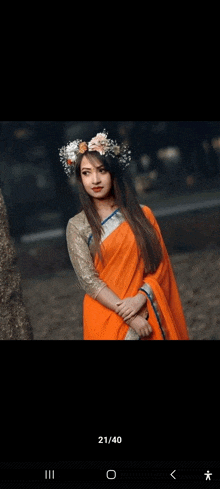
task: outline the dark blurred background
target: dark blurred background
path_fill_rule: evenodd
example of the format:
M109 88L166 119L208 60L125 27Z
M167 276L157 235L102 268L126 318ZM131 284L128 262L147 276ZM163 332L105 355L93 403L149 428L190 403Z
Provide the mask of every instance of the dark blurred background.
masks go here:
M128 143L132 150L132 161L130 167L139 197L152 205L152 209L168 204L171 197L207 191L215 192L219 189L220 171L220 121L210 121L0 121L1 141L0 145L1 179L1 187L8 210L11 233L17 240L34 233L47 232L58 236L65 227L67 222L80 208L74 178L68 179L64 172L59 160L58 148L76 138L89 140L98 132L106 128L110 137Z
M78 285L66 248L65 231L68 220L81 210L74 177L67 178L59 159L59 148L77 138L88 141L98 133L106 129L110 138L129 144L132 154L130 169L140 203L147 205L152 209L158 221L174 267L186 316L191 328L191 338L200 339L200 327L204 339L220 339L219 317L220 309L220 292L216 285L220 280L220 261L219 257L220 239L220 121L0 121L0 185L7 208L11 235L15 243L18 255L18 263L23 281L24 294L35 332L35 339L82 339L82 318L79 308L83 294ZM204 309L205 293L208 310L207 315Z

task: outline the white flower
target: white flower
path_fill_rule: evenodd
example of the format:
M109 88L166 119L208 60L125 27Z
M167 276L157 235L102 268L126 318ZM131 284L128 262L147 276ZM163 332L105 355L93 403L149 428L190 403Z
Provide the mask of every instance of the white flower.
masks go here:
M88 151L98 151L102 155L111 155L113 158L118 157L118 162L122 169L126 168L131 160L131 152L127 145L119 146L114 140L108 139L106 130L104 129L102 133L98 133L88 144ZM83 141L78 139L76 141L70 142L59 150L60 159L63 165L65 173L69 176L74 172L75 161L78 155L84 152L80 151L79 145ZM85 147L87 143L84 143Z
M104 155L108 150L110 146L110 140L107 139L107 134L103 132L104 133L99 133L89 142L88 147L89 151L97 151L102 155Z
M67 159L69 159L74 162L79 151L79 145L82 140L76 140L74 141L69 143L66 147L66 151Z

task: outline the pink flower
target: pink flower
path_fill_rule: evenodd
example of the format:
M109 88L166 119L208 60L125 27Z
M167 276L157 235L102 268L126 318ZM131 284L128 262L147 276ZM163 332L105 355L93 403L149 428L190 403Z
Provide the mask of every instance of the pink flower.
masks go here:
M102 155L104 155L109 148L110 144L109 145L109 141L107 138L107 134L103 133L98 133L89 143L88 145L89 151L97 151Z

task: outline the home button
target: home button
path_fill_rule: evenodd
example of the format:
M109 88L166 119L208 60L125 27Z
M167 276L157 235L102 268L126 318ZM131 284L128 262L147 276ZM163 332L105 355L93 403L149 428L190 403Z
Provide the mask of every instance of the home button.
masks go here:
M108 470L106 473L106 477L109 479L115 479L116 477L116 471L114 470Z

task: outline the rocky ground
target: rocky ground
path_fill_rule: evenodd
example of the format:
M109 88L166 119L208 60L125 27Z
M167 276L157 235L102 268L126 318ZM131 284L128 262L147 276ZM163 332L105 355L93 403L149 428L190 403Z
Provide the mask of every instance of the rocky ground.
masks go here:
M35 340L82 340L82 305L84 293L79 287L75 274L69 263L65 242L53 244L36 245L28 250L23 249L18 250L18 263L22 276L23 296L32 326ZM220 340L220 248L213 242L203 249L185 252L171 253L170 256L179 290L191 340Z

